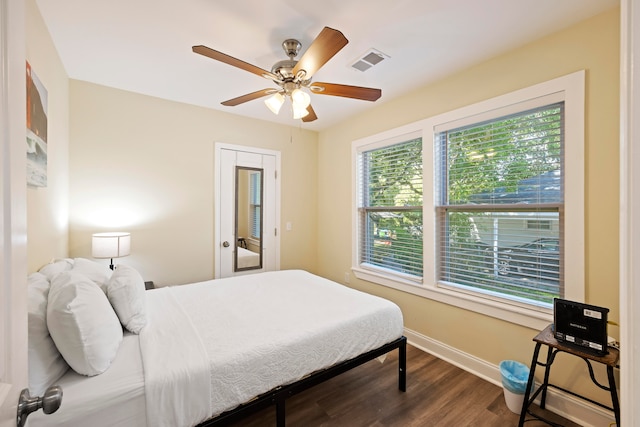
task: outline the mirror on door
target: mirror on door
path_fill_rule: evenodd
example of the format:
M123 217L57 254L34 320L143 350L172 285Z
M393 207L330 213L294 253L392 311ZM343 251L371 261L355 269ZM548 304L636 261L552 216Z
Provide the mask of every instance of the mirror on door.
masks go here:
M235 221L235 234L236 238L234 260L234 272L242 271L262 268L262 259L263 191L263 169L236 166Z

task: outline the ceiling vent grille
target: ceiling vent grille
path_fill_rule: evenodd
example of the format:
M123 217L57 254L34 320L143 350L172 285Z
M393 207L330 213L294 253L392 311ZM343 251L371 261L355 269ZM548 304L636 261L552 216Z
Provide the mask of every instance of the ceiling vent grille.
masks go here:
M362 72L367 70L380 63L388 57L388 56L379 51L374 49L370 49L358 58L356 61L352 63L351 67Z

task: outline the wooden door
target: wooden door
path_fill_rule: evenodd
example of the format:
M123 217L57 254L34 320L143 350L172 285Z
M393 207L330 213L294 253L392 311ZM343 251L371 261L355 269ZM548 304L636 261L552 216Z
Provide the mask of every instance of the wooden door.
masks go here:
M219 278L265 271L279 270L280 262L280 239L279 235L280 201L278 176L280 163L279 152L254 148L224 144L216 144L216 194L215 198L216 208L215 266L215 277ZM236 167L253 168L263 171L263 189L262 256L262 268L242 271L236 271L235 267L236 245L238 236L236 236L236 220L238 216L236 210Z

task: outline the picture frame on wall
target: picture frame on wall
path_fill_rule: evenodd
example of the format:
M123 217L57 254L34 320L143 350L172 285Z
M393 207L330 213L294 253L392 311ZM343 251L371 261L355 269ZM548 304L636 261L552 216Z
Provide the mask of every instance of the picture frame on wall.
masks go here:
M48 120L47 113L48 95L46 89L33 71L28 61L26 64L26 98L27 110L26 114L27 128L27 185L34 187L47 187L47 138Z

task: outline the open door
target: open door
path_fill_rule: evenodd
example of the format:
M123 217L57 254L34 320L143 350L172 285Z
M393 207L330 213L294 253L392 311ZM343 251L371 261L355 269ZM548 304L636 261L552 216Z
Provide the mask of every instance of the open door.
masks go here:
M0 89L0 168L0 358L0 427L16 426L17 405L20 391L27 386L28 379L27 364L27 306L26 283L27 279L26 244L26 73L25 46L25 9L23 0L0 0Z
M215 268L215 278L220 278L279 269L280 238L279 233L280 203L278 174L280 162L280 152L225 144L216 144L216 190L215 201L216 205Z

